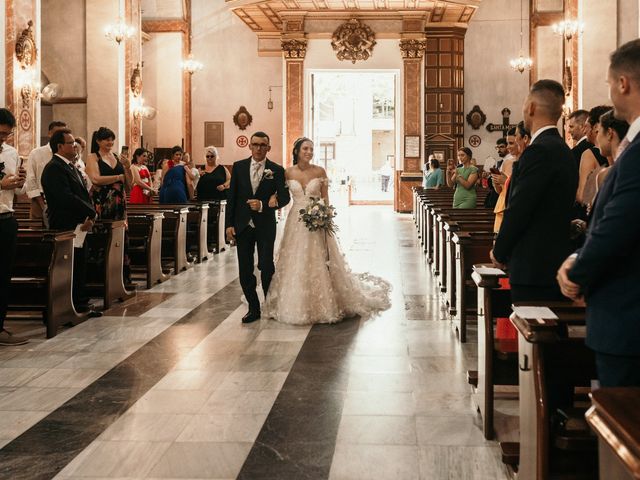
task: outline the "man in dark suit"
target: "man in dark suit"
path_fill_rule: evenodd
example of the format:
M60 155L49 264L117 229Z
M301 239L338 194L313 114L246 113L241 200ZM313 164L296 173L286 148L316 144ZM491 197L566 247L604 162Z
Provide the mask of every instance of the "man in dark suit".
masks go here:
M571 214L578 183L578 173L569 148L560 135L556 126L561 115L564 101L564 90L558 82L551 80L540 80L532 86L523 107L524 125L532 134L531 142L520 158L518 169L513 172L507 208L491 254L493 261L499 265L508 264L512 302L556 300L563 298L555 280L557 269L571 250L569 241Z
M225 222L227 241L237 243L237 251L240 282L250 309L242 319L242 323L250 323L260 318L260 304L256 290L257 282L254 272L254 252L257 245L258 257L258 267L261 272L261 279L263 291L266 297L275 268L273 254L276 232L276 210L289 203L290 197L285 181L285 173L283 167L265 158L270 150L270 138L263 132L257 132L252 135L250 143L251 157L235 162L233 166L228 196ZM273 194L277 194L277 202L275 206L269 205L269 201Z
M568 120L567 129L569 134L574 142L574 146L571 150L577 168L579 168L582 155L588 148L594 147L592 143L588 141L587 135L585 133L585 127L590 113L582 108L571 113Z
M600 386L640 386L640 281L638 277L640 270L640 151L640 38L622 46L611 55L608 77L609 88L615 116L630 123L630 127L618 150L618 156L597 196L583 247L565 261L558 272L558 282L564 294L573 299L585 298L587 306L587 345L595 351Z
M48 208L47 212L50 228L56 230L75 230L78 225L82 225L81 230L87 232L91 230L96 214L81 174L73 164L75 153L74 147L75 141L71 131L66 128L55 132L50 139L50 146L54 154L52 159L44 168L41 181L47 202ZM74 249L73 301L77 312L88 312L96 316L88 302L88 298L85 293L86 249L83 247Z

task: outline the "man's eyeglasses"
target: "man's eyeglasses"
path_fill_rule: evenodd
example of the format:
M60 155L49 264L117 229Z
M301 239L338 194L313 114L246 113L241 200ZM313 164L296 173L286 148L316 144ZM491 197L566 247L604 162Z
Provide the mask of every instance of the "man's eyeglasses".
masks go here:
M251 143L251 146L254 148L263 148L265 149L269 147L269 145L268 144L256 143Z

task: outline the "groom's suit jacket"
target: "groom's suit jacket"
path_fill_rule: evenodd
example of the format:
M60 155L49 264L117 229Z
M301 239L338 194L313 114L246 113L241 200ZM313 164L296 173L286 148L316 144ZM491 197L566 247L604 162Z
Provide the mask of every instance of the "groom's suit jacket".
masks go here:
M255 193L252 188L250 166L253 159L249 158L237 161L233 165L230 186L228 193L225 221L225 228L234 227L237 236L249 225L251 219L257 230L261 230L275 228L276 219L275 214L276 210L288 204L290 200L289 190L286 185L284 168L266 158L263 176ZM262 201L263 208L261 212L252 211L247 203L248 199L257 199ZM269 198L277 192L278 208L272 208L268 206ZM266 172L272 171L272 176Z
M614 355L640 356L640 281L638 277L640 266L640 134L638 134L613 165L597 195L585 242L568 274L569 279L581 286L586 299L587 345L598 352Z

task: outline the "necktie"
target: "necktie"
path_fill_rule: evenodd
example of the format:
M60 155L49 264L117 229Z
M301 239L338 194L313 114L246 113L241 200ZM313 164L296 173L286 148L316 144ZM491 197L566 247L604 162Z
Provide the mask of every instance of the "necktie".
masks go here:
M615 159L613 160L616 161L622 155L623 151L627 148L630 143L630 142L627 136L626 135L619 145L617 150Z
M259 185L261 178L260 172L261 168L261 164L257 162L252 162L252 169L251 182L254 195Z
M84 178L78 168L71 164L69 164L69 166L72 170L82 185L84 185L86 189L86 183L86 182Z

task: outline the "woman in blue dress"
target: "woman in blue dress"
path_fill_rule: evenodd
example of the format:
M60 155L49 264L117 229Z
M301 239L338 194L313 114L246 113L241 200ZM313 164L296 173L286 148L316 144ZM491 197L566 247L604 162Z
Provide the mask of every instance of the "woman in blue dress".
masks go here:
M192 180L188 174L185 165L182 163L183 149L177 145L172 148L172 156L170 160L165 161L162 167L163 172L162 179L162 185L159 192L159 202L162 204L187 203L191 197L188 193L190 190L189 185Z
M444 180L444 175L442 170L440 167L439 161L432 156L430 156L428 163L428 170L424 171L423 188L437 188L445 183Z

